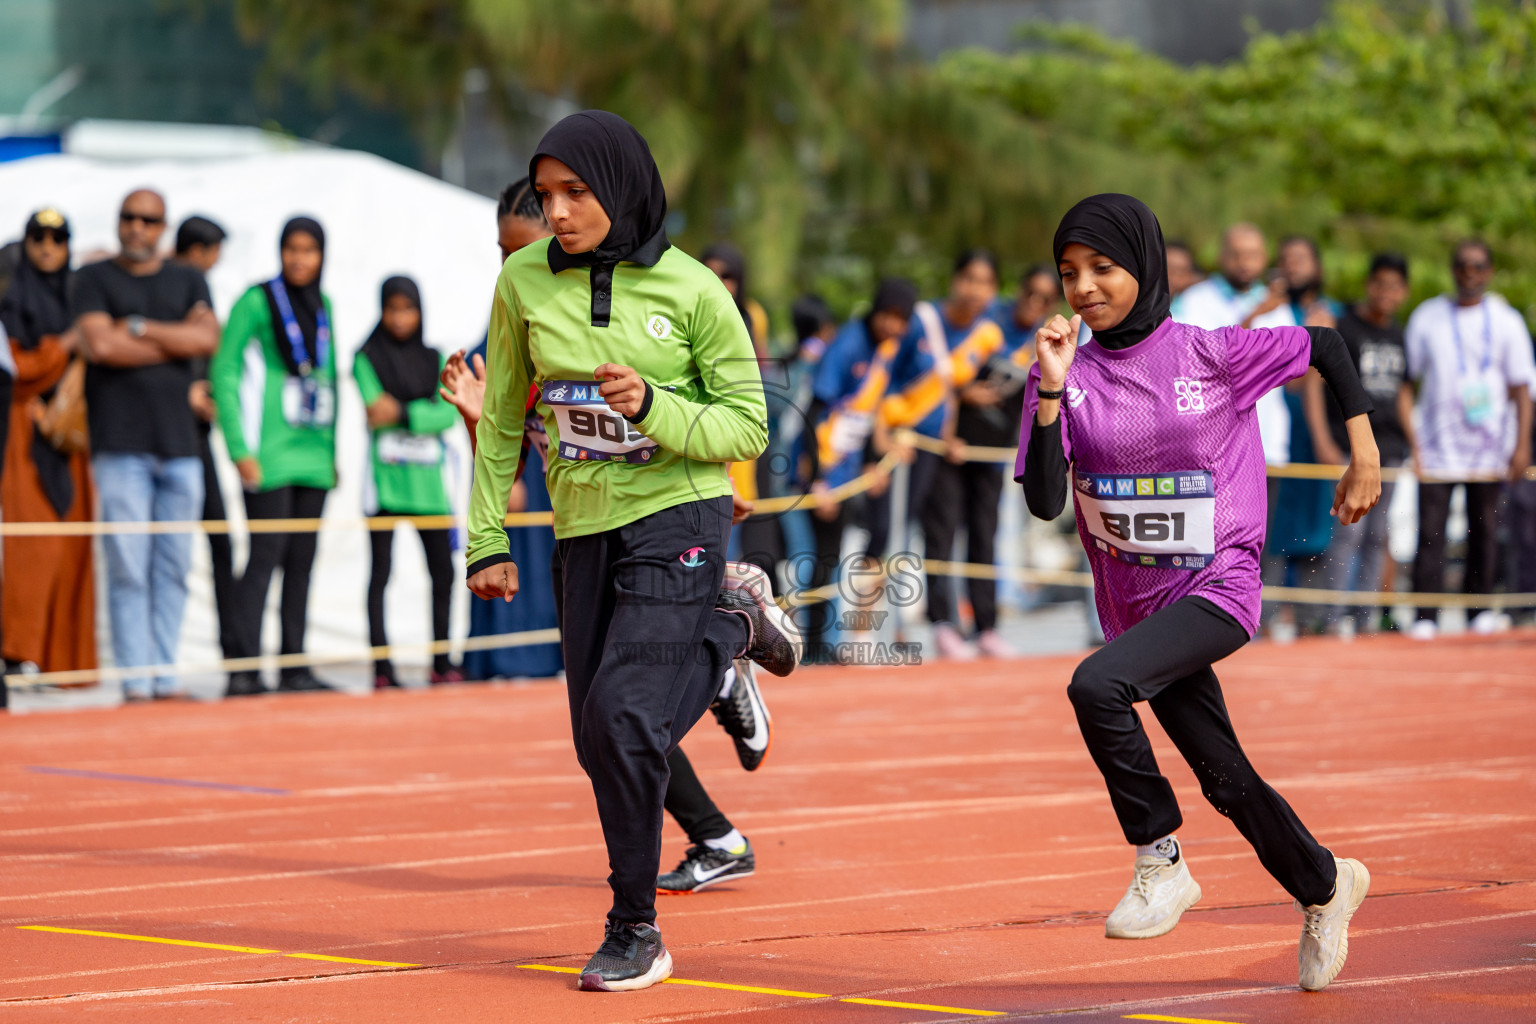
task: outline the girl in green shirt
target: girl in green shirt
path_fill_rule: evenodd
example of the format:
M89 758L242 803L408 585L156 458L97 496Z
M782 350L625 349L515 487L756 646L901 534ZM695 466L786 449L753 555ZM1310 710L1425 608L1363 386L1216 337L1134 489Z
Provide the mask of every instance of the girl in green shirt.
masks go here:
M370 451L371 473L363 500L369 516L448 515L452 511L443 482L445 447L441 434L456 422L457 411L438 395L438 380L444 361L440 353L425 344L420 293L417 284L407 276L388 277L381 288L381 319L353 360L353 374L364 400L371 437ZM432 619L434 640L447 641L453 572L448 529L418 529L432 583ZM391 573L393 528L371 531L372 570L367 596L371 646L386 646L384 595ZM433 655L432 684L462 682L462 675L444 652ZM399 686L390 658L375 661L375 689Z
M271 280L252 286L233 307L208 370L221 432L242 480L247 519L320 518L326 493L336 485L335 442L336 377L331 305L320 289L325 237L321 224L308 217L294 217L284 227L280 237L281 274ZM274 569L283 568L281 653L294 655L303 651L310 577L317 546L317 531L305 530L290 534L252 533L248 563L234 590L234 622L239 658L259 655L263 612ZM330 690L304 666L282 669L279 690ZM257 695L265 690L256 670L230 673L226 696Z
M552 565L577 758L591 780L609 855L613 899L602 944L579 976L581 989L608 991L648 988L671 975L671 959L653 922L668 755L732 679L733 659L744 656L783 676L798 664L797 634L780 613L762 570L723 559L734 506L724 464L757 458L768 442L763 388L751 340L729 294L714 273L670 245L664 229L667 199L646 141L623 119L605 111L584 111L562 120L545 135L531 161L530 174L556 237L511 254L497 282L488 337L488 378L477 436L474 490L470 510L469 587L481 597L511 600L519 588L502 523L518 465L530 385L536 385L550 443L548 477L557 541Z

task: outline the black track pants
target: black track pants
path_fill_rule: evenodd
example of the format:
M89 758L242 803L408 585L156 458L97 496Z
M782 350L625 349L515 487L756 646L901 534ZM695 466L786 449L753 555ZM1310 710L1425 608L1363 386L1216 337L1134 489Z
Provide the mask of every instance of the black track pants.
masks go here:
M591 781L608 851L614 900L609 918L623 923L654 922L655 881L660 867L662 814L669 783L668 756L707 710L734 658L745 647L748 626L740 615L716 610L731 515L729 496L683 503L606 532L558 540L552 564L573 733L578 760Z
M733 827L708 794L682 749L678 747L669 754L667 760L670 778L665 797L664 808L684 830L692 845L702 845L706 840L719 838L728 834Z
M1468 594L1490 593L1493 589L1498 566L1497 528L1499 499L1504 484L1496 481L1465 483L1468 536L1462 592ZM1446 550L1446 528L1453 492L1457 484L1422 482L1418 485L1419 520L1419 541L1413 565L1412 582L1416 593L1437 593L1444 591L1444 570L1448 558ZM1437 608L1420 607L1417 614L1418 619L1436 619ZM1468 619L1481 609L1467 608Z
M1068 688L1085 741L1106 782L1114 808L1128 843L1145 845L1175 831L1183 822L1172 788L1159 771L1150 743L1133 704L1144 699L1197 777L1204 797L1253 845L1262 864L1287 892L1305 905L1324 904L1333 892L1336 869L1330 852L1317 843L1282 796L1262 780L1247 759L1235 735L1212 664L1245 645L1248 634L1234 619L1206 600L1188 596L1141 622L1080 663Z
M424 551L432 588L432 620L434 641L448 640L450 605L455 576L448 530L418 530ZM371 646L380 647L388 644L385 622L385 593L392 570L392 552L394 532L392 528L370 532L371 568L367 602ZM375 673L395 680L394 666L388 658L375 661ZM441 673L452 667L449 655L445 652L433 656L433 671ZM406 514L381 510L377 515L386 516Z
M235 586L234 599L239 656L258 656L263 614L273 571L281 567L283 576L280 612L281 628L281 654L303 653L311 572L317 548L318 532L311 530L292 533L252 533L246 568ZM320 518L327 490L294 485L244 494L248 519ZM285 675L298 670L284 670Z
M920 514L928 559L951 560L957 531L963 522L967 533L966 563L993 565L1003 479L1002 466L989 463L967 463L957 466L941 459ZM997 619L997 580L973 578L966 581L977 633L995 629ZM928 621L958 624L958 610L955 605L953 577L945 575L928 574Z

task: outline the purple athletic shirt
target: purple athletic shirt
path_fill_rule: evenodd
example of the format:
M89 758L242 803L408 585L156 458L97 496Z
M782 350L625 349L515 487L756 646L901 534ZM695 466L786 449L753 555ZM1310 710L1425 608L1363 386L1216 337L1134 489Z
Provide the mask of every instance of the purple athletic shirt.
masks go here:
M1258 627L1261 591L1260 564L1267 510L1265 463L1254 405L1265 393L1307 372L1311 337L1300 327L1245 330L1237 326L1208 330L1166 320L1142 342L1118 351L1090 343L1079 348L1067 375L1060 417L1079 533L1091 563L1097 608L1108 640L1186 595L1202 596L1231 614L1253 635ZM1030 370L1015 478L1022 480L1029 436L1038 403L1039 363Z

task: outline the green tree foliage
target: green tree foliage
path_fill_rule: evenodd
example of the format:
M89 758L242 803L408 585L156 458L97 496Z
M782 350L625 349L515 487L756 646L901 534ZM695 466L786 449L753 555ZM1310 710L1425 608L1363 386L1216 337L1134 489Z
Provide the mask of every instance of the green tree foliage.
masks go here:
M1492 242L1504 270L1497 285L1525 308L1536 302L1536 248L1530 232L1536 204L1536 3L1483 0L1467 5L1471 20L1460 28L1448 22L1440 4L1396 4L1341 0L1322 23L1307 32L1255 37L1240 60L1187 70L1082 28L1034 29L1023 52L1006 56L972 51L953 55L943 64L943 78L958 88L1000 101L1044 131L1074 136L1087 160L1079 193L1114 184L1153 200L1170 234L1187 234L1211 257L1224 222L1250 218L1277 233L1306 232L1322 236L1335 275L1357 279L1372 248L1404 248L1414 257L1415 290L1420 296L1448 286L1447 251L1456 238L1479 232Z
M776 304L813 282L852 302L879 273L902 269L940 283L933 254L984 241L1008 249L1025 210L1043 225L1051 212L1036 207L1026 167L1035 148L1034 133L995 100L948 85L902 52L905 4L898 0L466 0L239 0L250 32L268 39L279 66L324 90L342 82L380 100L403 105L437 138L451 126L465 69L482 67L510 114L527 92L613 110L634 121L652 144L681 225L678 242L695 251L716 238L733 237L751 254L757 294Z

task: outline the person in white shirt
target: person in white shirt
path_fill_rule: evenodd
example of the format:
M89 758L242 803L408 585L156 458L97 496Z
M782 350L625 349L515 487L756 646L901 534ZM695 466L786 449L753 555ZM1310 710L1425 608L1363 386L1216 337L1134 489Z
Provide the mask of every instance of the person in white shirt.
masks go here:
M1419 477L1419 541L1413 569L1414 591L1431 594L1443 590L1446 521L1454 487L1465 487L1469 534L1463 593L1490 593L1497 565L1497 508L1503 480L1518 480L1531 461L1531 384L1536 377L1531 335L1522 317L1500 296L1487 292L1495 270L1490 248L1481 240L1467 240L1456 246L1451 263L1457 294L1437 296L1421 304L1410 317L1405 334L1409 375L1418 384L1421 421L1413 461ZM1436 636L1436 609L1422 607L1409 634L1420 640ZM1486 610L1473 616L1472 627L1482 633L1507 627L1508 618Z
M1268 286L1261 280L1269 260L1264 232L1251 223L1237 223L1228 228L1223 237L1218 273L1188 288L1172 303L1171 314L1176 321L1210 329L1236 324L1248 329L1298 325L1290 306L1284 279L1278 276ZM1257 411L1266 463L1281 466L1289 462L1290 413L1278 388L1258 402Z

